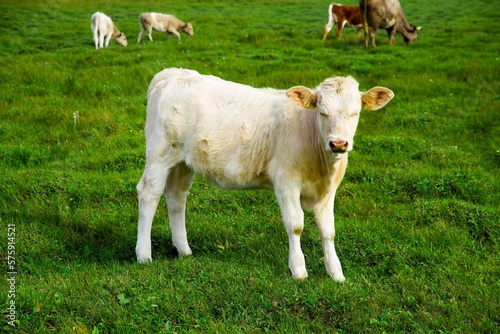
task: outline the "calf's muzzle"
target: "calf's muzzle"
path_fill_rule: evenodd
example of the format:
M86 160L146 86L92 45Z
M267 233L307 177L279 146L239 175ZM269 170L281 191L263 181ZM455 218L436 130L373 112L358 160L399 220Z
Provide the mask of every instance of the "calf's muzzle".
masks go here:
M332 151L332 152L339 153L346 152L348 147L348 142L345 140L332 140L329 144Z

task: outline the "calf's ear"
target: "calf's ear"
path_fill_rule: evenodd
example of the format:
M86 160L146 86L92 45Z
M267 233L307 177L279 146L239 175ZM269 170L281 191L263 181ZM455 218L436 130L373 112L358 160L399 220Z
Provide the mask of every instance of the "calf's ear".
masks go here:
M394 97L394 93L391 90L384 87L376 86L366 92L362 93L362 108L370 110L377 110L383 107Z
M308 88L301 86L296 86L289 89L286 93L287 97L291 98L296 103L300 106L304 108L310 109L316 107L318 98L316 94Z

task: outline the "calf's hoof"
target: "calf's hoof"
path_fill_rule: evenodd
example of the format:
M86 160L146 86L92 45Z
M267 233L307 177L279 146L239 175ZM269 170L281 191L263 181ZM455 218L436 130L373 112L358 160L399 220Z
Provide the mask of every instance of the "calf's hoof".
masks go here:
M296 270L295 272L291 270L292 277L294 280L298 280L302 281L306 279L308 276L307 270L305 268L301 270Z
M341 283L345 282L345 278L343 274L337 275L339 274L335 275L337 274L332 274L331 276L334 281L337 282Z
M186 248L180 249L178 248L177 250L179 258L180 257L187 257L192 255L192 252L190 248L188 247Z
M145 256L137 255L137 262L142 264L143 263L148 263L152 262L152 260L151 256Z

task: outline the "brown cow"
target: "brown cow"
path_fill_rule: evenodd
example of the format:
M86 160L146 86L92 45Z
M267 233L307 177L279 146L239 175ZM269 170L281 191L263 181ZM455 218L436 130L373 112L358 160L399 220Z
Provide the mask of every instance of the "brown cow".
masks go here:
M362 26L361 15L359 6L345 6L340 4L332 3L329 7L328 11L329 15L328 23L325 25L325 29L323 37L323 41L325 41L329 32L332 28L335 23L337 23L337 31L336 29L337 38L340 39L342 30L346 25L350 27L356 27L357 32L357 36L360 37L360 30Z
M378 28L384 29L388 32L390 45L394 45L396 32L402 34L406 43L411 42L417 39L417 31L421 27L410 26L404 14L401 6L398 0L360 0L361 17L365 34L365 47L367 50L369 39L373 47L376 47L375 42L375 33Z

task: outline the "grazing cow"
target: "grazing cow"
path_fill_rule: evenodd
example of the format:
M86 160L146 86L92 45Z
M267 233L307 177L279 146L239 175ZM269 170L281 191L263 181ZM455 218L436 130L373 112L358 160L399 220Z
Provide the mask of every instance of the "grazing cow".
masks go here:
M151 42L153 41L152 34L152 29L162 32L166 32L169 40L171 35L175 34L180 42L180 36L179 31L183 32L192 36L194 32L192 24L184 22L172 15L156 13L142 13L139 17L140 27L141 25L141 30L138 36L137 42L140 43L144 31L147 31L148 36Z
M323 41L325 41L329 32L332 28L335 23L337 23L337 27L336 34L338 39L340 39L342 30L346 26L351 26L356 27L357 35L360 38L360 30L362 26L361 15L359 6L346 6L339 4L333 3L329 5L328 13L329 15L328 22L325 26L325 29L323 37Z
M165 193L173 242L180 256L192 255L186 235L185 218L186 197L197 172L222 189L248 189L265 188L274 189L289 239L289 268L294 279L305 279L307 275L304 256L300 244L300 236L304 226L304 214L301 206L313 210L323 245L326 270L335 282L345 280L334 246L334 196L347 166L347 154L353 147L353 139L361 109L377 110L387 104L394 96L392 91L383 87L375 87L365 92L360 92L356 81L351 77L330 77L313 90L299 85L286 90L260 89L223 80L217 77L202 75L192 70L171 68L163 70L154 77L148 89L147 118L145 127L146 147L146 167L137 187L139 206L138 238L136 248L137 259L139 263L152 261L150 235L153 218L161 195Z
M127 46L126 36L115 27L110 17L101 12L97 12L92 15L91 20L91 28L96 49L104 47L102 46L108 47L110 39L114 40L119 44L123 46Z
M375 33L378 28L384 29L388 32L390 45L394 45L396 32L402 34L406 43L414 41L417 39L417 32L421 27L410 26L404 14L401 6L398 0L360 0L360 7L364 30L365 40L365 47L367 50L369 41L370 40L373 47L376 47L375 42Z

